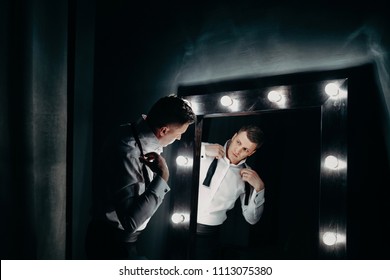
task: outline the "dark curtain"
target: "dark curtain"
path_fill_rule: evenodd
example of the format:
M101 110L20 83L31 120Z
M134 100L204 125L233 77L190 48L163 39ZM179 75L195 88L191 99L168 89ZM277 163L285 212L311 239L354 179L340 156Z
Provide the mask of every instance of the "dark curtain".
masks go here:
M55 1L47 0L5 0L0 5L0 148L1 216L1 259L65 259L66 240L67 148L68 62L68 0Z

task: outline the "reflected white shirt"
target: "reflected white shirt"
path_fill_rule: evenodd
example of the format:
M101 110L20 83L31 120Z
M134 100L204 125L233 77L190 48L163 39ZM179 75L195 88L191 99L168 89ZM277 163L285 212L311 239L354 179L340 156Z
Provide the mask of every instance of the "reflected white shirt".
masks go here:
M197 222L206 225L221 225L227 218L226 212L234 207L235 201L240 198L243 216L248 223L253 224L257 223L260 219L263 212L265 199L264 195L265 189L257 193L254 189L247 205L244 205L245 193L245 183L241 178L240 171L243 167L244 160L236 165L230 163L226 156L222 158L218 160L218 164L209 186L204 186L202 183L206 175L208 169L214 158L205 155L205 146L210 143L202 143L201 148L200 177L199 182L198 205ZM226 155L226 144L224 145Z

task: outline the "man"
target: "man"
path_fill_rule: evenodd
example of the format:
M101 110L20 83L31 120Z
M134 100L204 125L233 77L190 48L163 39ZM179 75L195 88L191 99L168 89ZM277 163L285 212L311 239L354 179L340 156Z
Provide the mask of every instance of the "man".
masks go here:
M250 224L256 224L260 219L263 212L264 204L265 200L264 195L265 190L264 183L256 171L252 169L245 163L247 158L253 155L261 146L264 140L264 135L261 129L256 126L251 125L243 127L229 140L223 146L216 144L202 143L201 150L200 181L198 198L197 229L197 244L195 252L195 258L200 259L218 259L218 249L219 231L221 226L227 218L227 211L233 208L237 199L241 200L242 213L246 221Z
M100 163L93 189L93 219L88 228L86 242L87 258L92 259L136 259L140 258L137 251L136 244L138 236L146 226L150 219L162 202L166 193L171 190L167 183L169 176L169 170L164 159L161 155L163 148L171 144L176 140L180 140L182 135L195 120L195 115L186 101L176 96L171 95L160 99L153 105L147 115L142 117L136 122L120 126L110 139L104 148L100 159Z

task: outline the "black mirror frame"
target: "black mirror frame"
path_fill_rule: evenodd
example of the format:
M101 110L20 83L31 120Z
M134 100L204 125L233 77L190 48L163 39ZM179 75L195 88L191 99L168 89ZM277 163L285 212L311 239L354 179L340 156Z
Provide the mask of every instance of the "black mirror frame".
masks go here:
M174 242L181 244L174 258L186 258L191 259L191 245L195 241L196 216L200 162L200 148L202 136L203 119L216 117L259 114L269 111L311 108L318 107L321 111L321 134L320 191L318 251L318 259L342 259L346 257L347 246L346 242L347 218L346 196L347 192L347 120L348 78L341 74L332 72L319 75L285 75L261 78L257 78L192 85L179 86L177 94L190 102L197 116L197 120L181 140L173 153L173 159L180 155L188 159L188 164L184 166L177 166L175 170L173 203L171 215L177 213L184 216L183 221L172 226ZM270 90L281 90L286 99L283 105L271 102L267 97ZM335 83L339 88L337 97L328 96L325 91L325 86L329 83ZM325 166L325 160L330 154L339 159L338 166L332 169ZM223 96L229 96L237 106L233 108L221 105L220 100Z

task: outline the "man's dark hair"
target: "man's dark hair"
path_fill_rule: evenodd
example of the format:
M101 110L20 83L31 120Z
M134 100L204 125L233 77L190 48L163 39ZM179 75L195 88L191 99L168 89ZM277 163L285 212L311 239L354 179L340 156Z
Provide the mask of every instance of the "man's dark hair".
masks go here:
M164 126L171 125L182 125L187 123L191 124L195 122L196 116L192 109L187 101L175 95L170 95L161 98L152 106L147 115L147 121L151 128L160 128Z
M238 134L245 131L247 133L247 137L251 142L256 144L257 145L256 148L257 149L261 147L265 140L265 136L263 131L257 126L253 125L246 125L244 126L239 129Z

